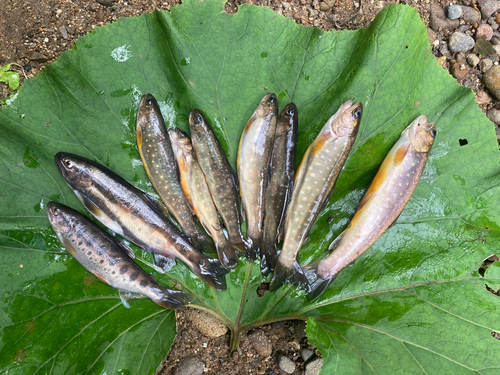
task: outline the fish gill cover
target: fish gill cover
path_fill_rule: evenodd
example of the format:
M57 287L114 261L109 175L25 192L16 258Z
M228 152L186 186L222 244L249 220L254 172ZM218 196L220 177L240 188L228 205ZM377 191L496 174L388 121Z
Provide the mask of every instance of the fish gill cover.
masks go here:
M300 26L266 8L242 5L234 16L223 12L223 1L190 1L166 11L120 20L79 39L75 47L21 88L17 97L0 111L0 371L8 374L61 373L153 373L172 343L176 332L175 314L144 298L133 301L131 310L122 307L117 291L100 282L73 259L60 244L45 215L45 204L52 199L86 212L57 171L52 158L58 151L69 151L102 163L144 190L153 193L138 153L135 137L135 120L138 100L143 93L152 93L159 101L169 128L176 125L187 131L189 110L199 108L206 114L234 167L240 132L264 93L276 92L281 108L293 99L300 115L297 157L298 161L325 122L347 98L361 101L365 109L357 140L338 182L331 202L318 218L300 255L302 265L324 255L331 241L343 230L389 149L406 126L417 116L426 113L437 128L437 137L421 181L398 221L351 267L346 268L320 298L311 304L296 287L287 286L258 298L256 290L262 281L258 262L250 264L245 260L227 276L228 290L224 293L209 288L180 263L165 275L157 275L162 285L170 286L174 279L197 298L194 303L217 316L235 332L282 319L308 319L308 339L319 348L325 360L321 374L389 373L497 373L500 361L500 342L491 333L499 330L500 297L486 290L485 283L495 291L500 283L499 261L490 266L483 279L477 271L483 260L497 251L500 225L499 157L494 128L475 104L473 92L458 85L434 59L424 26L415 10L407 6L389 6L381 12L367 30L328 32ZM139 258L151 264L151 256L134 247Z

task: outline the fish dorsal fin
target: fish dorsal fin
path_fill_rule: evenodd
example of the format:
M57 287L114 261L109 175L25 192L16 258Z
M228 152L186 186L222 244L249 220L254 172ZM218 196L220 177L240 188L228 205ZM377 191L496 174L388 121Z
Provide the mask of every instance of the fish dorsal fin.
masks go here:
M135 254L131 248L125 243L117 239L115 239L115 243L127 254L130 258L135 259Z
M167 207L162 203L161 203L154 197L147 193L143 192L143 197L144 197L148 203L150 207L166 216L170 215L169 214Z

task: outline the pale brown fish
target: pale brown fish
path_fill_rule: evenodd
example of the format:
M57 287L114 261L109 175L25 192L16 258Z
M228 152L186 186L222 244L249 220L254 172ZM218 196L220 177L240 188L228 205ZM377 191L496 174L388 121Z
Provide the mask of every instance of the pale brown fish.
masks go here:
M134 262L135 255L129 247L109 234L85 216L66 206L55 202L49 202L46 209L49 220L58 237L69 252L80 264L97 277L101 281L119 290L122 301L126 307L130 307L126 301L126 292L144 295L162 307L169 309L185 310L185 306L196 298L188 293L168 289L159 285L154 277L147 273Z
M173 152L176 158L180 174L180 182L188 203L198 218L205 229L211 236L214 240L217 249L218 257L222 265L227 269L235 268L238 264L239 260L234 250L229 244L223 232L221 223L204 175L199 165L190 140L186 133L177 128L168 131L172 145Z
M306 239L313 224L319 213L327 204L332 194L336 180L345 162L357 135L362 113L362 103L354 104L354 100L349 100L341 105L337 112L328 120L315 140L306 151L296 173L294 189L285 219L283 247L274 271L270 286L271 291L275 290L285 283L291 283L307 288L308 282L297 260L297 255Z
M263 240L261 248L261 268L262 274L266 277L273 272L277 259L277 252L276 245L281 239L283 223L286 209L291 199L295 175L295 169L296 149L298 125L298 112L295 103L289 103L282 111L278 119L271 163L270 177L266 191L265 208L265 215L263 229Z
M399 216L410 198L422 174L436 135L435 125L427 122L427 115L422 115L415 119L403 132L384 160L372 182L361 201L357 210L347 228L342 233L329 247L333 251L328 257L317 263L303 267L311 286L308 296L310 300L317 298L335 278L342 269L351 264L383 234Z
M240 139L237 158L237 167L243 213L247 221L247 236L251 243L251 249L248 255L250 259L254 259L256 254L261 251L265 206L266 191L269 178L269 167L271 160L276 129L278 104L277 96L271 93L264 96L245 126Z
M56 164L61 174L83 204L95 217L111 230L133 242L145 250L153 253L156 264L160 267L167 268L169 263L168 258L181 260L190 268L192 272L209 285L220 290L226 290L225 271L218 260L210 258L196 250L185 236L168 219L163 213L163 207L153 198L130 184L122 178L104 166L82 157L67 153L58 153L55 157Z
M195 247L204 252L215 251L213 242L196 223L182 190L179 180L177 166L172 150L171 142L158 104L152 94L142 96L138 107L137 122L137 142L140 155L150 181L166 206L170 214L180 226Z

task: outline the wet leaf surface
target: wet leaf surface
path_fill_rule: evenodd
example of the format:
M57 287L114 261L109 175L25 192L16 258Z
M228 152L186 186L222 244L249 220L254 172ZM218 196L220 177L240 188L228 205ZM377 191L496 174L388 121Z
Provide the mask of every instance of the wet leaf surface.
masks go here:
M165 275L157 275L160 283L168 286L176 281L198 297L194 304L216 315L236 332L281 319L308 319L308 339L320 349L326 361L321 374L370 372L379 373L498 373L498 297L484 288L486 282L494 291L500 283L499 262L492 263L482 277L477 271L485 259L497 251L500 223L499 157L494 128L477 107L471 91L459 86L434 60L424 26L415 10L405 6L391 6L381 12L369 29L346 32L325 32L297 25L265 8L241 6L236 16L223 13L223 2L186 2L170 11L119 21L79 39L76 47L23 86L14 100L0 111L0 368L6 373L152 373L168 350L175 334L175 314L143 298L132 301L132 309L122 307L117 291L99 282L65 252L46 220L45 204L52 199L86 212L59 175L52 159L58 151L68 151L99 161L144 190L153 192L140 160L134 135L137 101L143 93L152 93L160 102L167 124L188 130L187 115L195 107L205 112L234 166L240 133L263 94L276 92L281 107L293 100L300 110L298 160L322 126L344 100L354 97L365 106L357 141L339 179L330 205L319 217L300 255L302 265L323 256L330 242L344 229L386 154L406 126L419 114L427 114L437 127L437 138L421 181L398 221L352 266L345 269L318 300L309 304L301 291L288 285L271 294L263 286L258 263L249 264L243 258L238 268L227 276L227 292L211 290L180 264ZM150 263L151 255L134 248L138 258Z

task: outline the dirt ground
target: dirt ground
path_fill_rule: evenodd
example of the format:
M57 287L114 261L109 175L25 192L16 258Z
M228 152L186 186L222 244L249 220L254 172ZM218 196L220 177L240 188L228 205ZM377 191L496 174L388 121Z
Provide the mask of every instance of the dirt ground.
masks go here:
M14 62L22 78L31 78L40 72L45 66L58 58L63 51L71 49L77 38L97 27L124 17L135 16L158 9L164 10L176 5L178 1L134 0L38 0L0 0L0 66ZM297 366L293 374L304 374L304 362L299 353L304 348L315 350L307 341L304 331L305 322L295 321L263 326L249 333L256 335L264 334L270 341L272 355L265 357L256 352L246 333L241 339L241 354L230 355L228 348L229 333L217 338L205 337L182 312L178 314L178 335L172 348L158 369L158 374L174 374L179 363L186 357L197 356L205 365L204 374L224 374L283 374L278 365L278 357L283 354L295 361ZM451 2L431 0L390 1L382 0L294 0L288 1L266 0L231 0L225 6L227 12L236 13L238 4L249 3L268 7L300 24L317 27L326 30L355 29L368 26L381 9L390 3L406 3L417 9L424 21L428 25L431 3L439 4L444 8ZM479 94L477 100L484 111L499 107L498 101L486 93L481 81L481 70L465 65L465 55L447 53L441 47L451 31L443 31L435 34L430 33L431 42L438 40L433 51L444 69L453 69L454 64L460 63L469 71L459 77L459 82ZM7 86L0 82L0 99L7 97L9 93ZM475 7L474 0L465 0L460 3Z

